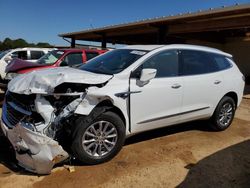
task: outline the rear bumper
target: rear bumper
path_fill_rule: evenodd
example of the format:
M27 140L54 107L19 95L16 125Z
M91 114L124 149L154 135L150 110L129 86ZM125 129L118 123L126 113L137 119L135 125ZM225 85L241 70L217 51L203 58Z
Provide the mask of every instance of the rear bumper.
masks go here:
M16 125L13 129L9 129L1 119L1 128L4 134L9 140L15 150L16 158L20 166L31 172L39 174L49 174L51 171L54 165L67 159L69 155L58 143L58 142L40 133L35 132L24 127L20 124Z

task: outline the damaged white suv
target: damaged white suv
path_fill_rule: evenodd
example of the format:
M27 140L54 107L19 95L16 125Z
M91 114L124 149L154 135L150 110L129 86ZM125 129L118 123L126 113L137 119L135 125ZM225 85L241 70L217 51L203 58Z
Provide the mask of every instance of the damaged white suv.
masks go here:
M123 146L125 138L133 134L174 124L200 119L209 119L213 128L217 130L223 130L229 127L233 119L236 108L240 103L242 98L244 85L244 78L232 59L231 55L216 49L198 46L184 45L151 45L147 46L130 46L111 51L93 59L79 69L65 68L58 68L36 71L23 75L18 76L9 83L8 88L3 106L1 124L3 131L14 147L19 165L30 171L42 174L49 174L54 164L61 162L72 156L87 164L97 164L107 161L115 156Z

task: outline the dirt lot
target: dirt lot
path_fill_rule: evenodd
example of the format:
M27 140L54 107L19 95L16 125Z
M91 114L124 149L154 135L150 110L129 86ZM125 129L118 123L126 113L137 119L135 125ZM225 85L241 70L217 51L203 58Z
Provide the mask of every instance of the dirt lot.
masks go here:
M43 176L38 176L22 171L14 165L14 158L8 146L7 142L4 138L0 138L0 187L66 187L177 187L250 187L250 99L246 96L237 112L236 117L231 127L227 130L223 132L212 132L206 127L206 123L202 121L194 122L170 127L141 134L128 139L126 145L115 159L107 163L94 166L82 166L75 164L75 172L69 172L64 166L55 167L51 175Z

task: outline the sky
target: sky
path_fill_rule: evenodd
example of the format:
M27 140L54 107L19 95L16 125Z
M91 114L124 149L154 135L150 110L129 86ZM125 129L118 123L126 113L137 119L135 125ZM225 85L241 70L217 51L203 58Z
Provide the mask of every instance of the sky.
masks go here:
M210 8L216 8L238 4L243 4L250 3L250 0L169 0L104 0L40 0L0 0L0 41L7 37L13 39L22 38L29 42L47 42L53 45L67 45L68 43L58 36L59 33L72 32L86 29L99 27L144 19L181 13L191 12L201 10L206 10Z

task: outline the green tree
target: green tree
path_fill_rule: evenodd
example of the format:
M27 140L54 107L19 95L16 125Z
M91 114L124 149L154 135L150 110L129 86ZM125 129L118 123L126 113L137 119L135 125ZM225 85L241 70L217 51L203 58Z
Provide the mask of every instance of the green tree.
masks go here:
M38 47L48 47L46 48L52 47L49 43L40 42L35 45Z
M13 40L12 43L12 48L20 48L29 46L29 45L24 39L18 38L20 39Z
M9 38L5 38L3 42L0 41L0 51L6 50L9 49L19 48L28 47L54 47L48 43L44 42L38 42L37 44L31 43L26 42L25 40L21 38L14 40L13 40Z
M9 49L13 48L12 47L12 40L9 38L5 38L5 39L2 44L3 44L4 50Z

